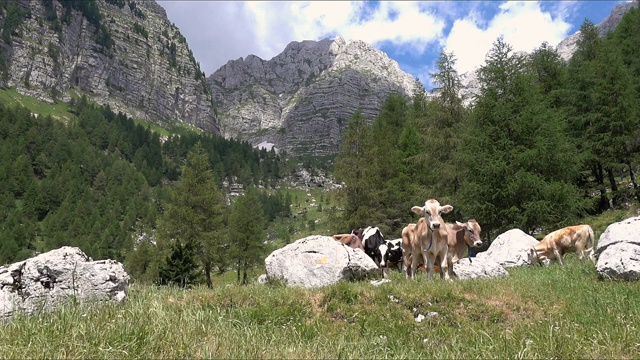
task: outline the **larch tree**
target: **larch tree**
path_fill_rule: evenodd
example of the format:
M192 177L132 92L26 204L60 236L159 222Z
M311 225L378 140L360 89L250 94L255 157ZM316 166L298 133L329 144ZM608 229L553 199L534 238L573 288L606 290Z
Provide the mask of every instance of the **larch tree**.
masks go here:
M162 216L159 226L159 234L161 239L170 242L181 242L182 246L173 248L180 251L194 250L197 254L196 258L203 267L208 288L212 288L211 273L214 266L220 261L226 246L226 225L226 210L224 204L224 199L219 189L210 166L207 154L199 142L187 155L187 163L183 166L181 178L174 186L171 200Z

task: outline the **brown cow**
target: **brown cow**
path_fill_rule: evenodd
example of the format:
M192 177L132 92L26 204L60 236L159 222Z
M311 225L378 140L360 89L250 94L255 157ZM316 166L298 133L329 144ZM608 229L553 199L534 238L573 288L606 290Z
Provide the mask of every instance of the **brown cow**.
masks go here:
M448 250L448 230L442 219L441 214L450 212L454 208L450 205L441 206L437 200L433 199L428 199L423 206L414 206L411 210L415 213L424 215L416 224L410 224L405 227L402 232L403 244L403 255L406 268L406 277L415 278L415 274L419 260L416 258L421 254L427 269L427 279L431 279L434 274L434 265L437 257L440 259L440 274L443 279L449 280L447 256Z
M474 219L471 219L464 223L456 221L455 225L451 223L446 223L448 231L448 250L447 255L449 277L455 277L453 270L453 264L457 263L464 255L465 250L471 247L478 247L482 246L481 235L481 228L478 222Z
M528 254L529 260L532 265L543 261L556 259L563 266L563 255L569 252L576 252L581 262L584 261L585 254L589 253L589 258L595 263L593 249L595 238L593 230L589 225L577 225L563 228L552 232L547 235L537 244L529 250Z
M355 249L360 249L364 252L364 247L362 242L360 238L357 236L353 234L338 234L332 236L333 239L343 244Z

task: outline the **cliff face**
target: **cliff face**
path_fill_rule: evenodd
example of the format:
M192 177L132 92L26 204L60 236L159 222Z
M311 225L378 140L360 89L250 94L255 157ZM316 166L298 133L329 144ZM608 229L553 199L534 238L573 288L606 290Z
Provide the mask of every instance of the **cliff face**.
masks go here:
M627 3L619 4L614 7L609 15L600 22L597 26L600 36L604 37L611 31L615 29L625 14L631 9L638 5L637 1ZM577 49L577 42L580 37L580 31L578 31L560 42L557 47L557 51L565 61L569 60Z
M208 79L218 111L221 133L225 136L245 139L255 144L270 143L290 154L323 156L337 153L341 133L355 111L359 109L365 117L373 121L387 96L392 93L412 95L415 84L414 78L400 69L397 63L382 52L361 41L347 41L340 37L333 40L291 42L282 53L268 61L252 55L229 62L211 75Z
M18 0L22 20L11 36L2 36L0 42L7 70L0 82L1 86L15 88L18 92L49 102L57 100L68 101L73 96L86 95L98 103L108 105L116 111L168 127L175 121L188 123L212 133L218 133L217 121L213 112L211 96L206 88L205 78L180 32L167 18L164 9L153 1L111 0L96 0L93 4L94 8L88 7L89 1L81 5L92 10L98 9L100 13L83 11L79 6L74 6L54 0ZM0 11L0 22L6 23L11 11Z

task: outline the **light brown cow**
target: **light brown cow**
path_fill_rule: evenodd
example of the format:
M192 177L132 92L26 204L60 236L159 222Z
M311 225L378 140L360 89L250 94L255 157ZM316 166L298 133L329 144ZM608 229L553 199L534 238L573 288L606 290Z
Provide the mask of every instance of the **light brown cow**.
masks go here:
M343 244L355 249L360 249L364 252L364 247L362 242L360 238L357 236L353 234L338 234L332 236L333 239Z
M437 200L433 199L428 199L423 206L413 206L411 210L416 213L424 216L415 224L410 224L405 227L402 232L403 244L403 256L405 264L407 278L414 278L419 261L417 258L421 255L426 266L427 270L427 279L431 279L434 274L434 265L437 257L440 259L440 268L445 271L440 271L441 277L446 280L449 280L447 256L448 248L448 232L447 227L442 219L441 214L450 212L454 208L450 205L441 206Z
M590 259L595 262L594 254L593 250L595 237L593 230L589 225L576 225L563 228L552 232L547 235L537 244L529 250L528 254L529 260L532 265L547 260L557 260L563 266L563 255L569 252L576 252L581 262L584 261L584 257L587 252Z
M447 255L448 259L448 271L450 277L455 277L453 270L453 264L457 263L464 255L464 252L470 247L478 247L482 246L481 235L481 228L478 222L474 219L471 219L464 223L456 221L455 225L451 223L446 223L448 230L448 251Z

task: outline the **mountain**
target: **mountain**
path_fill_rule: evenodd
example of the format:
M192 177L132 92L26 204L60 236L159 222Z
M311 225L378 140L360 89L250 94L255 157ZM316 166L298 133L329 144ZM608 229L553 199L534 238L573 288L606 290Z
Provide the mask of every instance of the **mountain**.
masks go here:
M0 2L0 23L2 27L0 39L0 86L14 88L19 92L47 102L68 101L73 97L85 95L100 104L108 105L115 111L165 126L171 126L173 122L183 122L212 133L218 133L217 121L212 108L212 98L207 88L204 75L179 30L168 20L164 9L154 1L110 0L61 1L56 0L19 0Z
M600 37L605 37L609 32L615 29L620 21L627 12L638 5L638 0L635 1L616 5L612 10L610 14L597 25ZM577 48L577 42L580 37L580 31L578 31L573 34L559 43L556 48L558 52L566 62L570 59Z
M398 64L384 53L361 41L346 40L340 37L318 41L291 42L281 53L270 60L265 60L253 55L230 61L208 77L218 114L221 133L226 137L239 137L256 144L273 144L277 148L293 155L310 155L319 156L336 154L341 134L354 112L359 109L365 117L373 121L387 96L392 93L413 94L416 80L399 68Z

